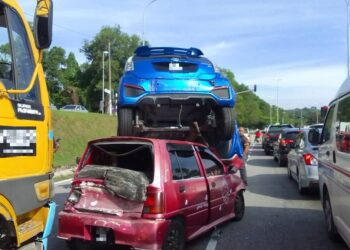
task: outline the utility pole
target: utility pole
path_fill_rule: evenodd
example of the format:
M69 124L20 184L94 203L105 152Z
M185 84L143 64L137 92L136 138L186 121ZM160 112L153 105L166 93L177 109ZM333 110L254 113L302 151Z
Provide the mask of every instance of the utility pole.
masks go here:
M112 93L111 76L111 55L110 40L108 43L109 63L109 88L110 92L109 97L109 114L112 115Z
M108 51L103 51L102 54L102 95L101 108L101 112L104 113L105 105L104 91L105 87L105 72L104 74L105 66L105 62L104 64L105 58L105 54L108 54Z
M270 124L272 124L272 106L270 103Z
M350 0L345 0L345 2L347 6L346 13L347 11L347 25L346 29L347 31L347 75L348 77L350 73L349 68L349 4Z

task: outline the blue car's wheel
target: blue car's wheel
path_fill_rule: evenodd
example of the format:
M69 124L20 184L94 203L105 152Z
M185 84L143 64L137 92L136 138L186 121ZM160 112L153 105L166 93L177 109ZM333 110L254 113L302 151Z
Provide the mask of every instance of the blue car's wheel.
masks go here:
M133 123L132 125L133 119L133 110L130 108L121 108L119 109L118 110L118 135L121 136L132 136L133 134Z
M217 109L216 114L217 123L216 134L220 140L229 140L231 139L234 132L235 124L235 117L233 109L228 107L222 107L224 108Z

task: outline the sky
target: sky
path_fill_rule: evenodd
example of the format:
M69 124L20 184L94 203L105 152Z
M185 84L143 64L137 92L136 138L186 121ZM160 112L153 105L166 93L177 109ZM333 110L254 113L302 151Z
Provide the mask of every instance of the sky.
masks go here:
M233 72L237 81L250 86L257 85L257 95L269 103L287 109L327 105L334 97L338 88L347 76L346 0L215 0L155 0L54 0L54 13L53 46L61 46L68 52L74 52L80 64L86 61L84 54L80 53L84 40L92 40L102 27L119 25L124 33L139 35L149 41L151 46L196 47L202 50L205 56L220 67L227 68ZM28 19L32 21L36 0L17 0L22 7Z

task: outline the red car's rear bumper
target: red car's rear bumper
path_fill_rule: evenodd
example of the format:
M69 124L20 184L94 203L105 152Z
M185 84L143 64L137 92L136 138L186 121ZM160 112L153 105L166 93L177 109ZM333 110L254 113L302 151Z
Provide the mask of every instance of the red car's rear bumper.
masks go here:
M161 249L164 236L166 232L169 222L166 220L152 220L136 218L134 219L129 218L125 219L117 216L103 214L89 213L72 213L63 211L59 213L58 233L58 237L66 240L79 239L90 241L95 241L93 233L93 230L97 228L105 228L111 230L113 233L115 244L127 245L137 249L137 248L144 249Z

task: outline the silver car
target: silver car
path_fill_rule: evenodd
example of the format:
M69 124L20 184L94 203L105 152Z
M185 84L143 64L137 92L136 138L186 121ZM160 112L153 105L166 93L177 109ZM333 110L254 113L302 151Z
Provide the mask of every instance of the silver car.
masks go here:
M84 106L80 105L76 105L70 104L72 105L67 105L61 108L60 110L65 111L69 111L82 112L87 113L88 111Z
M289 178L297 181L298 185L298 189L301 194L303 194L309 189L314 189L318 188L318 150L319 138L320 134L317 129L302 129L300 133L296 138L295 143L291 145L291 149L287 156L288 162L288 167L287 169Z

